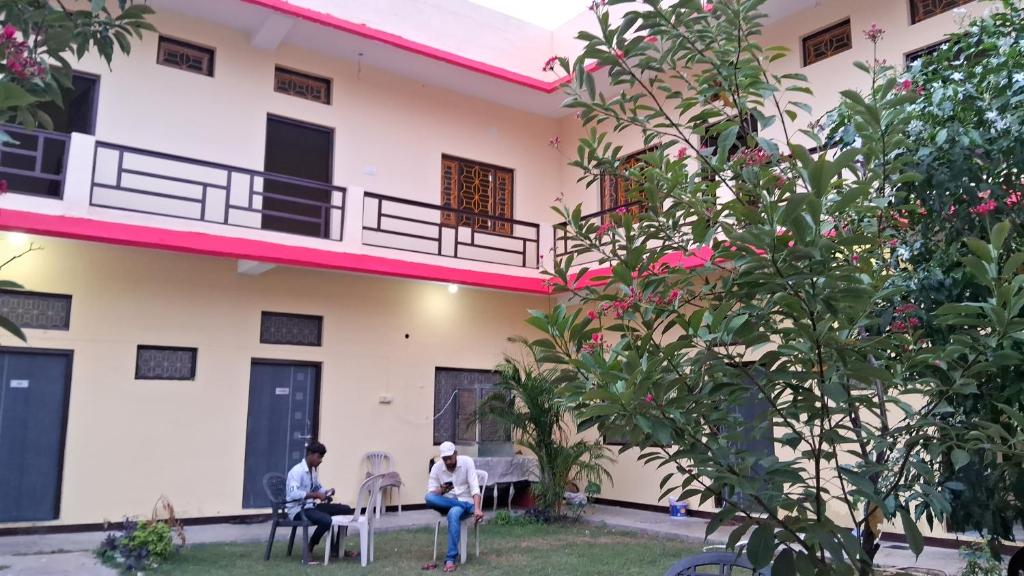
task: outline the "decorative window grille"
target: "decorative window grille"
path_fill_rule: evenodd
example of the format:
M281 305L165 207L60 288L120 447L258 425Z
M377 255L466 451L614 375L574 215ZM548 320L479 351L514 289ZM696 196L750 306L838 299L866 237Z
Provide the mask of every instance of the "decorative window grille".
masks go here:
M158 63L167 66L212 77L214 73L214 58L215 54L213 49L182 41L160 36L158 43Z
M324 78L284 68L278 66L275 70L274 88L276 92L301 98L328 105L331 103L331 80Z
M804 37L802 41L804 66L808 66L836 55L852 48L852 36L850 19L844 21Z

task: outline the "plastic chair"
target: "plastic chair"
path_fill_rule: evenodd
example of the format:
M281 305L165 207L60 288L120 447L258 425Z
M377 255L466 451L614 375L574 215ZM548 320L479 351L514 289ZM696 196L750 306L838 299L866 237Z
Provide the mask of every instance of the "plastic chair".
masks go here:
M292 554L297 528L302 527L303 543L303 564L309 564L309 545L308 530L312 525L300 511L295 520L289 518L284 507L289 503L286 499L286 478L284 474L276 473L267 473L263 479L263 487L271 503L272 511L270 534L267 543L265 553L265 561L269 561L275 538L277 527L292 527L287 549L288 557Z
M379 474L366 479L361 485L357 493L354 511L354 515L345 515L333 516L331 529L324 554L324 565L328 564L332 549L332 545L337 548L339 555L344 555L345 539L349 528L354 527L358 529L360 541L360 560L363 567L374 558L374 508L379 496L380 486L383 475Z
M705 552L679 561L666 571L665 576L707 576L711 575L720 576L731 576L734 568L738 568L750 572L755 576L770 576L770 568L755 571L749 561L744 557L732 552ZM712 571L700 568L714 567L716 569Z
M468 543L469 527L466 521L461 522L460 553L460 563L464 564L468 556ZM481 509L483 509L483 498L482 496L485 492L488 480L488 472L481 470L476 470L481 496ZM436 522L435 529L433 556L433 561L436 562L437 558L437 550L439 531L442 524L447 525L447 517L443 516ZM474 533L476 557L480 556L479 523L474 523Z
M382 451L374 451L364 454L363 458L366 463L368 473L372 475L384 474L394 471L394 460L390 453ZM388 485L381 488L376 505L376 518L380 518L381 510L385 507L382 505L383 501L384 490L388 491L389 499L394 500L390 498L392 490L396 492L398 509L399 516L402 512L402 507L400 489L400 485Z

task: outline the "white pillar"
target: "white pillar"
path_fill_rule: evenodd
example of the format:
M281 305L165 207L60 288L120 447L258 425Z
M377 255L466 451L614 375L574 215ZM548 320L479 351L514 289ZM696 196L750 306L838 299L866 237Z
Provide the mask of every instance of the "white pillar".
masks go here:
M90 203L96 140L94 136L81 133L73 133L70 140L66 165L63 197L64 213L69 215L84 216L88 213Z
M348 251L360 251L362 234L362 227L364 204L364 188L348 187L345 192L344 205L344 226L342 239L342 243Z

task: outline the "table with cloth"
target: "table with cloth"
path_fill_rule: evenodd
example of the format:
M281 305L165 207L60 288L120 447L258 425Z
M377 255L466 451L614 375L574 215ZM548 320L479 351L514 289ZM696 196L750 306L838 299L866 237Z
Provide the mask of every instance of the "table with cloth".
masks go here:
M494 508L496 511L498 496L497 489L499 484L509 484L509 491L508 506L511 510L511 504L514 493L514 485L518 482L534 482L539 480L539 470L536 459L522 456L514 456L510 457L479 457L474 459L476 469L488 472L488 484L494 487Z

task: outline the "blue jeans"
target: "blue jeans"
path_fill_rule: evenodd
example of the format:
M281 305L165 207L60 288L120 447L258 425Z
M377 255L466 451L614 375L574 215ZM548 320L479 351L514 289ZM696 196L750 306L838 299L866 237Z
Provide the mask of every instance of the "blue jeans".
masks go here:
M466 502L432 493L427 493L425 500L427 507L447 516L448 532L448 548L445 562L458 563L461 533L461 522L472 515L475 507L473 503Z

